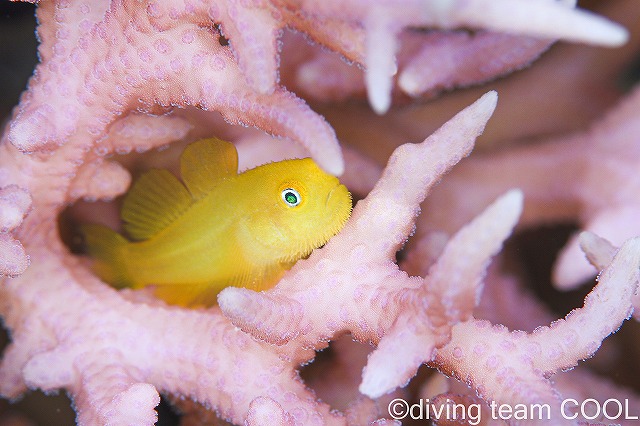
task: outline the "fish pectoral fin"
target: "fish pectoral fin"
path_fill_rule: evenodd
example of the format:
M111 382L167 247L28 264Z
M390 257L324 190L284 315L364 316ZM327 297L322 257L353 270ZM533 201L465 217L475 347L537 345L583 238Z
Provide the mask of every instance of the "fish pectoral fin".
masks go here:
M203 284L171 284L155 285L154 295L157 297L164 300L169 304L192 308L201 306L208 307L215 305L217 302L217 296L222 287L207 283Z
M188 189L194 199L199 199L206 195L224 178L237 175L238 163L238 156L236 148L232 143L226 142L216 138L210 138L197 141L187 146L181 155L180 164L181 177Z
M196 283L178 283L153 285L155 296L164 300L170 304L193 308L202 306L209 307L217 304L217 296L220 291L229 286L246 288L256 291L268 290L277 284L284 274L295 262L277 263L262 266L243 261L242 258L238 258L239 263L235 264L236 270L242 272L237 274L230 274L220 282Z
M140 177L133 186L124 199L121 215L124 222L124 228L133 240L145 240L155 235L175 221L192 204L193 199L183 184L172 174L168 170L152 169Z
M280 263L280 267L285 271L287 271L293 267L297 261L298 260L289 260L287 261L281 261Z
M286 270L278 263L265 266L256 266L243 268L244 273L236 276L228 283L228 286L241 287L250 289L256 291L261 291L271 289L281 279Z

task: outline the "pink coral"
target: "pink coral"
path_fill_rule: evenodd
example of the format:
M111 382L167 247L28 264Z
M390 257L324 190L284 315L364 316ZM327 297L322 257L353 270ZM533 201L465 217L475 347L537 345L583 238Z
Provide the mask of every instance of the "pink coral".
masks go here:
M640 87L636 87L621 103L587 130L485 157L477 156L462 164L434 194L425 207L438 211L424 220L424 230L452 231L464 223L480 208L496 195L508 188L519 187L524 191L527 203L524 213L524 224L569 220L577 220L581 227L604 237L619 245L629 238L640 235L640 207L639 203L640 185L637 171L640 166L640 148L636 136L640 130L640 119L637 112L640 107ZM568 243L558 259L555 271L555 282L564 287L574 287L595 274L584 257L576 235ZM471 199L464 187L470 181L483 181L482 185Z
M38 5L41 63L14 113L0 145L0 311L12 338L0 364L0 394L15 399L30 389L65 389L73 398L79 424L153 424L160 393L190 399L235 424L392 424L396 412L386 409L391 398L416 398L405 385L424 363L464 384L435 373L417 383L420 396L444 405L448 399L470 406L479 403L486 417L490 404L548 404L557 414L562 398L580 395L579 383L588 383L593 392L582 396L605 400L613 395L612 384L584 371L562 373L594 353L637 307L640 244L628 225L634 221L637 186L616 160L619 147L601 144L607 135L633 149L627 130L633 128L637 92L589 133L555 141L571 154L587 140L586 158L609 159L604 170L601 161L583 161L589 166L564 199L571 207L577 198L587 206L578 218L588 225L612 213L627 231L611 244L591 234L581 234L582 248L601 275L582 308L557 321L496 267L486 270L514 228L524 205L525 224L551 217L543 208L530 212L530 203L545 186L538 179L513 191L517 178L496 189L490 173L479 173L477 181L460 177L477 161L470 157L443 181L456 189L447 196L477 197L466 211L436 194L419 217L420 204L448 170L469 153L496 106L496 93L489 93L463 110L422 143L397 147L385 170L353 148L340 149L331 125L279 82L325 101L366 91L373 109L382 113L403 96L434 96L442 90L484 81L529 64L557 38L614 46L625 41L627 32L612 22L561 2L539 0L420 2L201 1L156 1L144 5L128 0L105 2L57 0ZM292 269L273 290L261 293L230 287L219 295L219 306L208 310L188 310L164 305L145 292L115 291L92 275L84 258L71 253L61 240L58 219L64 208L81 199L109 201L125 192L139 164L164 160L149 150L213 133L228 137L238 144L243 167L283 157L309 155L331 173L344 173L343 181L361 197L345 230ZM336 339L331 349L339 353L338 373L301 380L300 369ZM417 216L423 225L434 220L450 233L416 239L397 262L396 255L413 232ZM290 27L365 68L364 73L290 34L281 35ZM258 131L228 127L211 112L218 111L228 123L249 125L287 140L275 142ZM80 220L99 209L82 203L64 214ZM541 158L550 152L560 164L568 156L544 147L525 148ZM617 178L615 194L597 177L603 172ZM395 129L385 148L390 151L405 134ZM113 206L100 210L100 220L114 223ZM616 389L615 397L639 401L632 391ZM207 422L194 407L184 421ZM325 65L331 64L330 80L316 84ZM514 175L529 178L526 161ZM344 335L366 345L344 344ZM119 162L112 156L136 152ZM527 306L526 319L514 307ZM554 416L554 424L575 422ZM351 373L336 379L341 367ZM364 362L368 343L375 347ZM279 70L280 40L284 66ZM471 33L452 31L461 28L478 30ZM380 156L373 144L367 153Z

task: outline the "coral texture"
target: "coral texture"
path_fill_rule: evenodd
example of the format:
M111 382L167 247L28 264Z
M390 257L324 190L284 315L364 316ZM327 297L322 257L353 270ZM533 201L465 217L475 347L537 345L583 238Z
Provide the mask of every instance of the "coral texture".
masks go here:
M0 156L0 313L12 339L0 361L0 396L14 400L32 389L65 390L72 397L79 424L148 425L157 422L160 395L168 396L183 413L183 424L222 422L253 425L394 424L408 414L398 402L431 401L434 416L452 402L482 413L482 424L572 424L610 421L603 412L593 418L560 416L565 398L626 401L640 415L640 396L585 369L570 370L590 356L637 310L640 267L638 156L638 88L589 129L534 145L467 158L496 108L498 95L490 90L469 106L458 104L430 121L442 126L421 143L400 143L430 107L396 110L393 105L433 97L446 90L483 82L529 65L557 39L612 47L622 45L630 36L623 27L593 13L574 8L576 2L540 0L364 1L296 1L292 0L112 2L57 0L37 4L40 63L2 135ZM153 165L173 163L181 145L213 133L238 145L241 169L281 158L312 156L321 167L337 175L360 197L344 230L307 258L298 262L273 289L262 293L231 287L221 291L215 308L192 310L166 305L145 291L115 290L92 275L87 257L75 252L73 225L91 219L118 227L116 198L127 190L134 174ZM598 281L581 306L560 320L523 288L520 277L506 274L502 258L494 262L523 214L523 226L569 218L589 230L572 239L560 259L556 277L565 286L598 272ZM341 147L330 123L289 89L322 103L366 95L375 114L390 112L372 127L377 136L354 147ZM547 405L553 418L496 418L492 406ZM339 131L357 124L362 104L345 105L333 111ZM314 372L323 350L334 354L327 371ZM435 417L436 424L456 424L461 418ZM384 169L376 161L381 152L392 152ZM383 151L375 144L393 131ZM616 423L633 424L634 418L615 418ZM309 45L301 34L324 47ZM593 266L580 261L582 252Z
M640 223L636 218L640 217L640 178L637 171L640 167L640 146L636 136L640 131L640 118L637 112L640 107L640 87L636 87L621 103L586 130L485 157L477 156L462 164L433 195L426 204L426 208L432 209L437 213L424 218L423 229L455 230L497 194L513 186L523 189L527 202L524 224L577 219L581 228L605 236L615 244L620 245L627 239L640 234ZM560 256L554 273L557 284L565 288L578 285L595 274L583 255L576 235L567 244ZM463 188L470 181L480 181L484 183L471 200Z

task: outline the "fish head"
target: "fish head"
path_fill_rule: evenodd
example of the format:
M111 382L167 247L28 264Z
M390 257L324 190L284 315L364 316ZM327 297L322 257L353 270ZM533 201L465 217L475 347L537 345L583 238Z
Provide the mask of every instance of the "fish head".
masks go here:
M310 158L289 160L267 164L254 169L252 179L257 192L251 220L249 224L251 233L265 249L272 250L284 261L296 260L308 254L314 249L324 244L343 227L351 212L352 206L351 195L345 186L335 177L325 172Z

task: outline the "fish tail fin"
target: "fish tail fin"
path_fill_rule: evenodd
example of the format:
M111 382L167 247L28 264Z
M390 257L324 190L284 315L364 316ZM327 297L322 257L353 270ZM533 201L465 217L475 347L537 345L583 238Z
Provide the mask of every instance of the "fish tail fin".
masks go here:
M132 281L127 271L127 266L125 254L123 249L130 243L126 238L109 228L99 225L88 224L81 227L84 237L87 250L94 260L93 266L94 270L99 277L106 282L117 288L131 287Z

